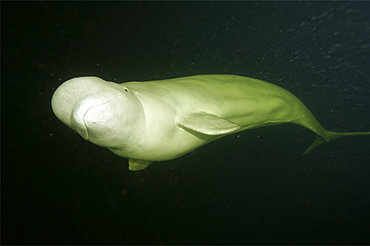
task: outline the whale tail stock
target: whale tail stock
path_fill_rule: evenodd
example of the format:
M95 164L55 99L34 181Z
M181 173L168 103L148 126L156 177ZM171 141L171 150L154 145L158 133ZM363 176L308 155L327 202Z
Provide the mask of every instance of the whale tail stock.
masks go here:
M336 139L348 136L365 135L370 135L370 132L335 132L329 131L324 129L324 131L320 131L320 135L318 132L316 132L318 135L314 141L311 145L306 151L302 153L302 155L306 155L312 151L314 149L324 143L332 141Z

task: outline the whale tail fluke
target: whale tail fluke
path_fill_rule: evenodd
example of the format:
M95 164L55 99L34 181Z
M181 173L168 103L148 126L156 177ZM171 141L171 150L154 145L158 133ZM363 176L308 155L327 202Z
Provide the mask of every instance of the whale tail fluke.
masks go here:
M318 136L317 136L315 140L311 145L306 151L302 153L302 155L306 155L312 151L314 149L324 143L332 141L336 139L348 136L365 135L370 135L370 132L334 132L326 130L323 133Z

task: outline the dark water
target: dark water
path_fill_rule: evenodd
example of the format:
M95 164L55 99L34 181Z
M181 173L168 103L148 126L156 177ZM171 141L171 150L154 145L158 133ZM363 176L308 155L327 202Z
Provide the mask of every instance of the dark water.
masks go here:
M283 125L252 130L218 140L176 160L154 164L143 172L128 172L126 160L88 142L62 124L52 113L49 103L53 92L63 81L73 77L92 75L119 82L170 78L198 74L220 73L237 74L266 80L290 90L307 105L326 128L339 131L370 131L370 75L370 2L135 2L19 3L1 2L2 161L1 166L1 238L3 244L297 244L365 244L370 242L370 137L352 137L324 145L305 158L300 155L314 139L314 134L299 126Z

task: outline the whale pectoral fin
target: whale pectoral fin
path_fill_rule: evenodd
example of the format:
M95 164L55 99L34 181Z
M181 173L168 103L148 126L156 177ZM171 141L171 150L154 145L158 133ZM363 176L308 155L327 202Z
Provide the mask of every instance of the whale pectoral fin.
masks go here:
M139 171L147 168L152 162L152 161L141 160L135 159L129 159L129 170L132 171Z
M189 129L203 134L210 135L218 135L230 133L237 130L242 127L228 120L222 118L215 115L204 112L197 112L195 113L188 113L183 115L179 120L178 125L184 128L188 128Z

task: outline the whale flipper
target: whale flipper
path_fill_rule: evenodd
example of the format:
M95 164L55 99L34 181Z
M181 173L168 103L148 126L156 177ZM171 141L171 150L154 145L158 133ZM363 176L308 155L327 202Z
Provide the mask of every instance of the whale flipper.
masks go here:
M190 113L184 114L181 118L180 122L178 124L183 127L203 134L210 135L218 135L230 133L237 130L242 127L228 120L222 118L215 115L204 112L196 112L194 113Z
M147 168L152 162L152 161L141 160L135 159L129 159L129 170L132 171L139 171Z

